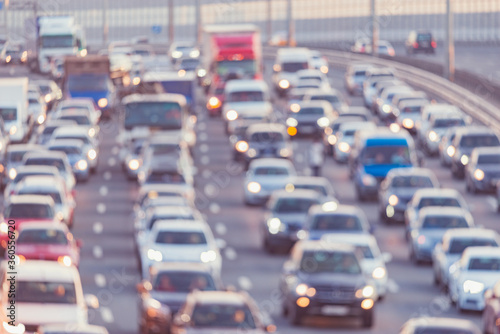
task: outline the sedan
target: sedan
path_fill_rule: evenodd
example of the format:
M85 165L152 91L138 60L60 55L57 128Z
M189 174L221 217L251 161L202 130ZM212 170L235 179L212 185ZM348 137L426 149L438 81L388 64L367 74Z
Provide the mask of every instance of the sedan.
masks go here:
M450 114L440 114L433 116L429 119L429 126L427 132L426 132L422 142L424 149L429 156L433 156L438 154L439 150L439 143L442 137L446 132L447 128L467 126L466 120L463 114L457 113L452 113Z
M351 150L355 143L355 135L357 131L362 131L366 130L371 131L377 128L376 124L372 122L347 122L340 125L339 129L335 136L337 140L334 146L333 156L336 161L340 163L347 163Z
M62 127L70 127L78 125L75 121L69 120L65 120L49 119L41 126L36 129L36 133L34 135L34 142L39 145L44 145L49 142L51 138L53 133L57 128Z
M322 101L311 101L307 102L299 102L290 106L291 111L285 124L288 126L288 132L291 136L302 135L322 135L325 128L329 126L336 118L337 114L328 102Z
M95 173L97 169L99 157L99 144L95 137L91 135L92 128L85 126L76 126L72 127L62 127L55 130L52 136L52 139L75 139L83 141L85 146L85 153L87 157L89 167L91 173Z
M16 168L16 176L7 186L4 191L4 201L9 196L14 194L14 190L18 183L22 181L25 177L32 176L38 176L61 177L57 168L53 166L38 166L20 166Z
M67 155L69 162L72 167L73 172L77 181L87 182L90 176L88 156L85 151L85 145L83 141L75 139L57 139L49 142L47 148L50 151L56 151L63 152Z
M349 65L346 71L344 78L344 85L350 95L361 94L363 89L363 83L366 78L366 71L374 66L370 64L358 63L354 63Z
M338 202L335 192L332 185L328 179L324 177L308 176L296 176L290 180L290 183L286 185L286 190L291 191L296 189L300 189L313 190L317 192L324 202L329 201L333 201Z
M244 181L244 198L245 204L250 205L262 204L267 202L273 190L284 189L292 177L296 176L296 171L291 161L285 159L267 158L253 160L250 164Z
M481 191L492 192L496 190L497 184L500 180L500 147L480 147L474 149L471 154L470 160L465 169L465 178L467 191L474 193Z
M399 334L410 334L433 333L460 334L480 334L481 332L474 323L469 320L467 320L456 318L437 318L425 316L420 318L413 318L407 321L402 327Z
M28 101L29 104L28 109L29 114L35 122L36 126L42 125L45 121L47 117L47 107L45 102L42 97L41 97L37 95L30 95Z
M304 101L326 101L330 103L335 112L340 113L347 111L348 106L344 99L342 95L338 90L334 89L329 89L327 90L312 90L307 93L304 98Z

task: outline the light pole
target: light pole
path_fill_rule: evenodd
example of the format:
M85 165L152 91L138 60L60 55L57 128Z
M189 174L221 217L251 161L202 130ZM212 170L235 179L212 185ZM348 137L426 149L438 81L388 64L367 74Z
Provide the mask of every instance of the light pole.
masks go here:
M109 6L108 0L104 0L103 3L103 14L102 18L103 24L103 46L105 46L108 44L109 32L109 28L107 18L108 4Z
M451 81L454 81L455 69L455 53L454 46L453 25L454 27L453 18L453 10L451 0L446 0L446 31L445 46L444 44L445 50L445 60L444 77Z
M168 0L168 32L169 42L170 44L173 43L174 39L174 0Z
M271 0L267 0L267 20L266 29L267 41L270 42L272 38L272 7Z
M372 55L375 56L378 54L378 48L379 28L379 24L376 12L376 0L371 0L372 31Z
M288 46L292 46L295 44L294 37L294 25L292 9L292 0L288 0L287 3L287 28L288 26L287 38Z
M195 11L195 27L196 31L195 36L197 46L198 45L200 45L201 41L201 32L202 28L201 15L201 0L196 0Z

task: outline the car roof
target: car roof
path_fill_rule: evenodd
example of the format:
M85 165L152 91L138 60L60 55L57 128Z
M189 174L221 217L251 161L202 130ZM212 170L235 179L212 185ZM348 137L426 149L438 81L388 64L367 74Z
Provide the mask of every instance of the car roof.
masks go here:
M246 91L248 90L267 91L268 87L266 82L262 80L232 80L226 83L225 90L227 92L239 91L243 90Z
M62 117L71 116L83 116L89 118L89 115L88 111L84 111L79 109L65 109L67 110L62 110L57 114L57 118L55 119L62 119Z
M51 151L44 149L46 150L40 151L32 151L28 152L24 155L24 159L26 160L31 159L37 159L41 158L48 159L60 159L65 160L67 156L64 152L56 151Z
M22 165L15 168L18 175L24 173L40 172L41 173L53 174L59 176L59 172L57 168L55 166L41 165Z
M308 96L323 95L339 96L341 95L340 91L334 88L323 89L319 88L321 89L311 89L309 93L308 91Z
M164 215L180 215L178 214L185 215L194 214L196 210L189 206L157 206L152 208L152 214L161 216Z
M448 229L443 237L443 241L444 239L467 238L487 238L498 239L499 237L498 233L494 230L481 228L472 228L468 229L460 228L454 229Z
M378 244L374 236L370 234L360 234L338 233L330 233L324 235L321 240L323 240L329 243L340 244L344 243L358 246L361 245L365 245L374 246Z
M378 127L376 128L377 129L360 132L360 136L365 140L380 139L406 139L407 141L411 141L411 137L407 131L392 132L389 128L383 127Z
M44 204L54 206L54 202L52 198L50 196L42 195L11 195L8 199L8 203L11 204Z
M409 168L394 168L389 171L387 175L387 177L403 176L427 176L431 177L435 179L436 178L434 172L428 168L418 167L411 167Z
M69 126L78 125L78 123L74 120L53 119L52 119L50 119L45 123L45 127L62 126Z
M88 138L88 126L65 126L63 127L58 128L54 131L53 136L55 137L59 135L63 136L66 135L76 135L78 136L83 135Z
M349 205L339 204L338 206L337 204L335 210L331 210L329 209L325 210L322 205L314 205L310 207L309 214L312 215L322 214L335 215L356 215L354 216L362 215L362 211L357 207L353 205Z
M250 164L249 169L252 169L262 167L276 167L293 168L293 165L289 160L276 158L260 158L258 159L254 159Z
M318 176L297 176L292 179L290 183L296 185L294 184L301 185L322 185L320 186L330 185L330 181L327 178Z
M339 244L328 242L324 240L301 240L297 242L296 246L304 251L329 251L342 252L351 253L355 250L352 245L344 244Z
M341 123L339 130L341 131L356 130L368 130L375 129L377 125L374 123L370 121L364 121L362 122L351 122Z
M479 256L483 256L500 257L500 247L488 246L474 246L472 247L468 247L464 250L463 257L464 258L469 258Z
M455 189L451 188L423 188L417 190L414 195L416 197L450 197L461 198L461 194Z
M249 125L247 130L248 134L258 133L263 132L278 132L284 134L286 133L286 129L285 125L278 123L255 123L257 124L253 124Z
M8 146L7 147L7 152L13 152L35 150L45 150L45 147L41 145L33 144L13 144Z
M279 198L296 198L317 199L320 197L316 191L307 189L295 189L292 191L285 190L283 189L279 189L281 190L276 190L272 192L272 197L276 199Z
M142 81L145 82L152 82L173 81L191 81L195 80L196 76L194 72L178 71L158 71L149 71L144 74Z
M79 275L78 270L73 266L65 266L56 261L28 260L16 266L17 275L16 280L18 281L34 281L57 282L74 282Z
M309 76L314 75L316 75L320 77L324 77L324 73L317 69L303 69L298 71L297 70L296 75L299 77L305 75Z
M428 206L430 207L425 207L420 209L419 212L419 216L422 220L425 216L459 216L467 218L467 217L471 217L470 212L466 209L458 207L447 207L445 208L437 206Z
M178 144L181 142L181 138L177 135L161 134L155 134L149 138L149 144Z
M457 134L456 132L457 137L461 135L463 136L472 135L496 135L496 134L493 130L486 126L467 126L465 127L461 127L457 129Z
M307 101L301 101L297 103L300 107L301 109L306 108L322 108L330 111L331 107L330 103L324 100L309 100ZM309 96L314 95L308 93ZM317 94L315 95L319 95L321 94Z

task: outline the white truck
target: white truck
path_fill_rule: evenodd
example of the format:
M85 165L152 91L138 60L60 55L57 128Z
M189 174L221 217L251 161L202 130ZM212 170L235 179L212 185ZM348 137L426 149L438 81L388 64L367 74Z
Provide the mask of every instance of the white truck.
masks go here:
M0 78L0 117L2 117L4 121L5 130L9 135L11 143L20 143L28 139L28 138L33 126L33 119L29 117L28 104L28 78L24 77L20 78Z
M32 21L25 24L27 31L27 41L28 63L33 70L38 70L43 73L49 73L51 69L51 59L69 55L76 55L85 56L87 53L84 35L82 28L77 24L73 16L41 16L34 19L27 19Z

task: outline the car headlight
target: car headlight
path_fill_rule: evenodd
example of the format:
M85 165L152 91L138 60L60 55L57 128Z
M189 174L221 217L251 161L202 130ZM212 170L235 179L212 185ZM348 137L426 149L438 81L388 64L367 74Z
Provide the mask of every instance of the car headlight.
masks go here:
M390 105L386 104L385 103L382 107L382 111L387 114L388 114L392 111L392 107Z
M102 98L98 100L98 106L101 108L105 108L108 104L108 100L106 98Z
M175 59L182 57L182 52L180 51L173 51L172 54L172 58L177 58Z
M298 103L294 103L290 105L290 110L295 113L298 113L301 109L300 105Z
M392 206L396 206L398 204L399 200L399 198L394 194L392 194L388 199L388 203Z
M371 175L367 174L364 174L362 178L362 182L364 186L373 186L377 185L377 181L376 178Z
M284 79L283 79L281 80L280 80L278 84L281 89L288 89L290 86L290 82L288 80Z
M414 126L414 121L411 119L406 118L404 119L403 119L402 123L403 127L407 128L408 129L412 129Z
M40 125L44 123L45 119L45 116L43 115L39 115L37 119L37 123Z
M439 137L435 131L430 131L428 135L429 140L431 140L433 142L437 142L439 139Z
M137 159L131 159L128 163L128 168L133 171L137 170L140 166L139 160Z
M484 289L484 284L480 282L469 280L467 280L463 282L463 291L466 293L474 294L478 294L482 292Z
M220 107L221 107L221 103L220 99L214 96L213 96L209 98L207 105L209 109L216 109Z
M449 157L453 157L455 154L456 150L454 146L449 146L446 151L446 153L447 153Z
M161 304L158 300L151 298L149 298L145 300L144 305L148 317L151 318L162 318L162 319L166 317L170 314L170 310L166 307Z
M12 180L14 180L16 178L17 174L17 172L15 168L11 168L8 173L9 178Z
M337 143L337 137L334 135L332 134L328 136L327 139L329 144L333 146L334 145Z
M238 141L235 146L236 150L241 153L247 152L249 148L249 146L247 142L245 141Z
M485 175L484 171L483 171L480 169L476 169L474 172L474 178L478 181L482 181L484 179Z
M350 150L350 145L348 143L344 142L340 142L338 145L339 150L344 153L348 153Z
M286 227L280 220L279 218L272 218L267 221L267 223L268 229L271 234L276 234L280 231L284 231Z
M330 123L328 118L326 117L322 117L317 120L318 127L319 126L323 128L327 127Z
M96 159L97 155L96 151L94 149L90 149L87 154L88 158L91 160L92 160Z
M372 277L375 279L381 279L385 277L386 275L386 269L382 267L378 267L374 269L372 273Z
M7 223L3 222L0 225L0 233L3 234L8 234L8 227Z
M82 171L87 169L88 168L88 164L87 161L83 160L79 160L76 164L76 167L77 169Z
M254 149L252 148L248 150L247 153L248 157L252 158L256 156L257 155L257 151Z
M141 78L139 77L134 77L132 81L133 85L136 86L140 84L141 80Z
M198 50L191 50L189 54L191 58L196 58L200 56L200 51Z
M419 235L417 239L417 243L420 245L424 245L427 241L426 237L423 235Z
M197 75L200 79L201 78L205 77L207 73L205 69L200 69L197 71Z
M294 118L288 118L286 121L286 125L290 127L297 127L298 123L298 121Z
M154 261L161 262L163 258L162 253L153 249L149 249L147 253L147 255L148 259Z
M202 252L200 256L200 260L204 263L207 263L215 261L217 258L217 254L215 251L211 250L203 252Z
M285 158L289 157L291 153L289 149L287 148L282 148L281 150L280 148L279 155L284 158Z
M325 74L327 74L329 70L328 66L324 65L320 67L320 71Z
M308 291L309 287L308 285L302 283L302 284L297 285L295 291L297 295L302 296L306 295L307 291Z
M322 208L323 211L332 212L332 211L336 211L338 207L338 203L334 201L329 201L324 203L323 203L321 208Z
M355 294L356 297L359 298L370 298L374 296L375 294L375 290L373 286L368 285L358 290L357 290Z
M255 182L249 182L247 186L247 190L252 193L257 193L261 191L261 185L259 183Z
M11 135L13 135L17 132L17 128L16 126L12 126L9 131L10 136Z
M395 132L393 133L398 133L401 129L401 127L396 123L391 123L389 127L390 131Z
M227 110L226 116L227 120L232 121L236 120L238 117L238 113L234 110L229 110L228 112Z
M460 161L464 166L468 164L469 160L469 157L466 155L462 155L460 159Z
M296 135L297 135L297 128L292 126L289 126L287 129L287 134L292 137Z
M64 255L66 256L59 256L58 258L58 262L63 265L68 267L72 265L73 262L70 256Z
M91 137L95 137L96 133L95 129L94 128L90 128L88 131L88 135Z

